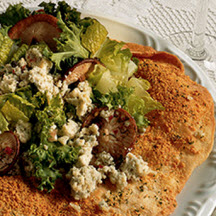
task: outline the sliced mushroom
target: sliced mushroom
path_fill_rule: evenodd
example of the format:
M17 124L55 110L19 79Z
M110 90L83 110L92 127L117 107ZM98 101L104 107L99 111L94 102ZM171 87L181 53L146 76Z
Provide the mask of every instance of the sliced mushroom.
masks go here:
M71 68L68 70L64 77L64 81L69 85L76 82L77 81L84 81L86 78L87 73L89 73L93 70L95 65L97 64L101 64L99 60L95 59L85 59L80 62L76 64Z
M53 38L58 38L62 30L58 27L57 23L58 19L55 17L51 15L47 14L35 14L37 15L32 15L22 20L17 23L9 30L8 34L11 39L21 39L22 43L28 44L29 45L31 44L33 40L39 42L44 41L52 50L56 50L56 42Z
M104 151L110 153L115 160L117 161L121 158L125 156L133 147L137 137L137 129L136 122L128 112L121 108L116 109L104 118L101 112L107 110L107 108L95 108L91 113L86 119L83 124L83 127L89 126L90 124L94 123L98 125L100 134L98 138L99 145L94 148L94 153L100 153Z
M16 135L12 132L11 131L7 131L1 134L0 135L0 175L2 175L6 173L12 168L14 164L17 160L19 154L20 144L19 140Z

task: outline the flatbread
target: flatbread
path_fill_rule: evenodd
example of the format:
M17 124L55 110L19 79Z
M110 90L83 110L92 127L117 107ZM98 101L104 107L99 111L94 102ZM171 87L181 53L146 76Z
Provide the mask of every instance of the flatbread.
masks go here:
M126 44L125 48L129 48L135 57L139 58L140 62L136 76L145 78L151 83L151 87L149 91L152 97L160 102L166 109L162 111L152 111L147 116L151 123L143 135L139 136L132 153L136 155L141 155L155 173L153 173L141 178L136 182L132 182L122 191L117 191L114 185L111 185L108 181L101 185L93 192L89 198L79 201L71 200L69 193L70 190L63 181L58 183L58 188L49 194L37 191L32 183L31 179L24 179L19 176L6 176L0 177L0 215L35 215L80 215L84 216L97 215L124 215L166 216L171 214L175 209L177 205L176 198L177 194L181 191L192 172L196 167L205 161L212 149L215 128L213 99L207 89L192 81L189 77L184 74L184 67L178 58L171 54L164 52L158 52L152 48L130 43Z

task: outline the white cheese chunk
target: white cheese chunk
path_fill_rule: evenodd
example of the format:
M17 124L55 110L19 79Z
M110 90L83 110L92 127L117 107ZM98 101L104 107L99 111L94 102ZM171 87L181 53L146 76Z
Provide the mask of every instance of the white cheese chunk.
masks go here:
M15 132L19 139L22 143L25 143L30 140L31 136L31 133L32 127L31 123L27 122L22 121L24 120L19 120L16 124L15 128Z
M97 158L95 162L95 165L100 166L98 165L106 166L115 165L113 157L110 155L111 154L104 151L103 152L98 154L96 158Z
M2 92L3 93L11 93L15 92L18 83L17 76L13 74L4 74L2 79L0 83L0 89Z
M66 145L69 139L69 137L67 136L62 136L58 138L58 140L62 145Z
M77 200L84 199L82 198L86 198L91 195L89 194L92 192L96 189L97 184L103 183L102 182L101 177L102 177L100 172L99 172L92 166L85 166L80 168L74 167L70 170L70 173L66 176L69 177L70 177L70 183L72 196Z
M130 180L135 180L139 177L147 174L151 172L151 171L147 163L147 162L144 161L141 156L136 157L134 154L130 153L129 152L126 156L125 162L124 162L120 168L126 175L129 181Z
M71 202L69 204L75 211L79 213L81 210L80 206L75 204Z
M34 83L40 92L45 93L46 91L51 93L52 95L53 89L53 78L48 72L45 68L41 68L36 66L33 69L29 71L29 78L30 82Z
M97 136L98 134L99 136L99 129L97 125L95 124L93 124L87 128L83 128L78 135L78 137L75 141L75 145L81 147L79 154L78 161L76 165L77 167L88 166L93 156L92 153L93 146L94 147L98 145Z
M73 104L75 107L76 105L76 113L78 117L83 117L86 113L91 111L93 107L91 98L90 98L92 90L88 82L89 81L85 81L79 83L77 88L76 88L66 96L66 100L67 102Z
M60 132L62 135L67 136L71 139L74 138L74 137L80 128L80 126L74 121L70 119L69 119L67 123L63 125L63 126Z

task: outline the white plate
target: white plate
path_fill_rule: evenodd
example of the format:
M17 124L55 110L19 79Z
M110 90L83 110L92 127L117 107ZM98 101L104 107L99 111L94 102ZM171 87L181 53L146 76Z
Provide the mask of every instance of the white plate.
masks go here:
M213 85L209 79L197 64L196 64L186 55L181 51L171 44L161 38L155 34L151 32L146 29L139 28L130 23L124 21L126 20L114 19L110 17L102 15L97 12L96 13L85 11L81 11L84 16L89 16L97 18L107 29L110 37L116 39L121 40L127 42L132 42L150 46L157 50L170 52L178 56L183 63L185 68L185 73L191 77L191 79L204 86L208 89L212 96L216 103L216 91ZM215 144L212 152L206 161L202 165L195 169L193 173L182 191L177 198L178 206L174 213L170 216L210 216L216 203L216 139ZM39 8L30 8L34 10ZM216 112L215 115L216 118Z
M204 86L208 89L212 96L215 102L216 100L216 91L213 85L209 79L196 63L193 62L188 56L171 44L148 30L135 27L133 24L123 21L125 20L116 19L96 13L81 11L84 16L89 16L97 18L107 29L110 37L115 39L120 40L127 42L132 42L150 46L157 50L170 52L178 56L183 63L185 68L185 73L191 77L191 79ZM174 213L170 216L210 216L216 204L216 144L215 144L212 152L206 161L200 166L196 168L182 191L177 197L178 206ZM216 112L215 115L216 118Z

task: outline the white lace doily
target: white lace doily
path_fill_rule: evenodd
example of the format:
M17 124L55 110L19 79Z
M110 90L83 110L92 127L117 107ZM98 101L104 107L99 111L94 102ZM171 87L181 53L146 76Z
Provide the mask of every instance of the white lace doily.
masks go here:
M196 0L121 0L69 0L67 1L71 6L89 11L94 11L114 17L130 21L130 22L152 31L164 38L171 41L172 43L180 48L184 48L181 44L189 43L191 39L196 5ZM208 58L206 61L197 62L201 68L205 71L207 75L216 87L216 54L214 54L216 47L216 0L209 0L208 22L206 34L206 43L213 53L213 62L210 62ZM25 5L23 6L33 7L37 6L41 1L41 0L1 0L0 3L0 9L3 10L7 8L9 4L13 4L21 2ZM48 3L50 1L44 0ZM57 2L56 0L51 2Z

